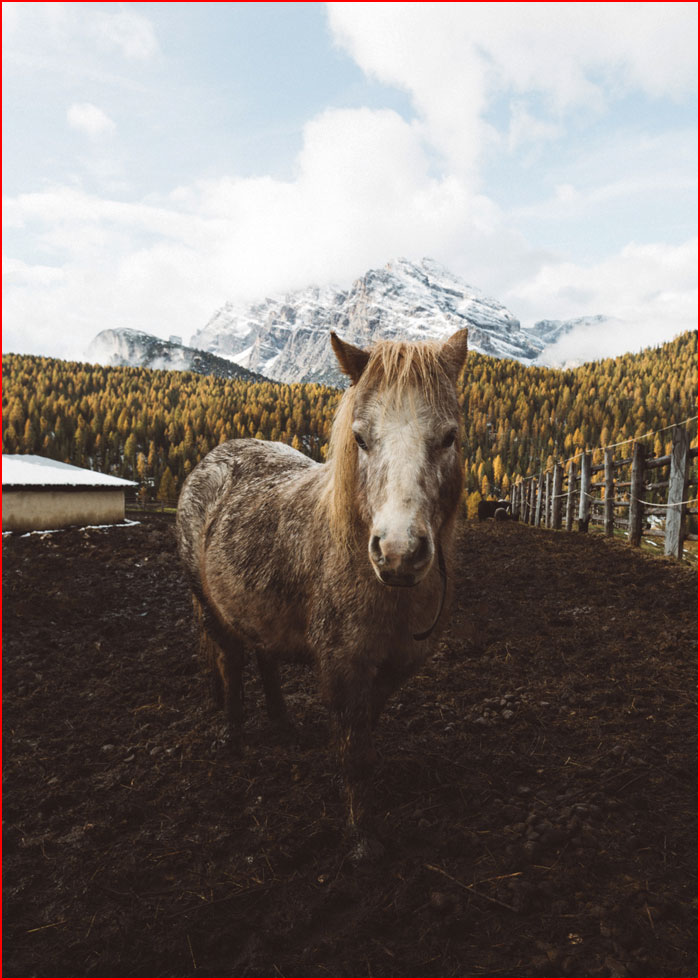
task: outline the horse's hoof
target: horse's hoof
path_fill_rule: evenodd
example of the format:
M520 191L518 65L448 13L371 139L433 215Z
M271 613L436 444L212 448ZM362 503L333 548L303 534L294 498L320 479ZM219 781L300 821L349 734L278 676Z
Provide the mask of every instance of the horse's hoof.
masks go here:
M210 754L215 755L219 754L225 748L227 743L226 739L222 738L217 738L212 741L210 748Z
M361 865L381 860L386 850L379 840L373 837L361 836L357 841L348 856L350 861L356 865Z
M212 742L210 748L210 754L215 755L225 753L236 756L242 754L243 742L242 737L240 733L235 733L227 732L221 735Z

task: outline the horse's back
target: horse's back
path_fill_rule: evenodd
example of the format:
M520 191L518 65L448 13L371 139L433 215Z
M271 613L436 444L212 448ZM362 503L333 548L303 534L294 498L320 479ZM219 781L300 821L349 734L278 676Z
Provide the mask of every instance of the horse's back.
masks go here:
M202 460L185 481L178 504L177 519L177 536L181 557L195 586L199 583L202 572L202 563L210 546L217 550L229 546L242 556L255 542L259 545L265 537L265 529L276 526L275 514L283 506L279 497L292 493L300 478L310 470L318 470L320 465L286 444L252 439L237 439L219 445Z

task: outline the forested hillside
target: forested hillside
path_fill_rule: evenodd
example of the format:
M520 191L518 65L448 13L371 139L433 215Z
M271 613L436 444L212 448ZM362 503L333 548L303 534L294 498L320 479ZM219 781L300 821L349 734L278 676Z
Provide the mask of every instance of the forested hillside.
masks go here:
M307 384L248 383L185 372L154 371L141 368L113 368L10 353L3 357L3 453L35 453L140 481L142 497L173 500L192 467L218 443L237 436L285 441L318 460L323 460L339 392L326 386ZM527 367L512 361L471 354L459 388L465 416L465 471L467 491L506 491L516 476L532 472L551 457L567 458L583 448L594 449L681 421L697 413L697 334L690 332L663 346L566 370ZM655 455L668 450L665 434L656 437Z
M467 490L482 490L487 484L500 488L505 478L506 489L515 477L551 467L555 459L566 460L584 449L592 450L669 426L697 414L697 332L687 332L669 343L637 353L589 363L567 370L527 367L515 362L476 356L470 359L464 376L465 446ZM670 451L670 432L659 434L648 446L655 456ZM698 425L694 424L692 444L696 442ZM602 453L594 454L594 462L602 461Z

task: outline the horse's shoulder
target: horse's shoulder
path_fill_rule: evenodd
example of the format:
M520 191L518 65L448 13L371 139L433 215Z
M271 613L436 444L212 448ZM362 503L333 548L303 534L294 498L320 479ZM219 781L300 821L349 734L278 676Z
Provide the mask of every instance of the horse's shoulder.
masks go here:
M316 467L320 465L301 452L284 443L267 441L256 439L240 439L226 445L231 445L233 458L246 468L250 468L256 471L281 472L303 470Z
M267 465L277 468L306 468L320 465L299 451L284 443L251 438L228 440L215 448L205 457L204 462L210 466L229 465L227 466Z

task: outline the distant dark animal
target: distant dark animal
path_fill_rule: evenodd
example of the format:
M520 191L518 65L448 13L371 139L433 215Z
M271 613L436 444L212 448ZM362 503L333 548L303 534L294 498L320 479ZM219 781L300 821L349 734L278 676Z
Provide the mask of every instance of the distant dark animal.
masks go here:
M507 509L503 507L498 507L494 513L494 519L497 521L505 521L510 520L511 515Z
M218 446L195 468L183 486L176 515L179 550L190 580L201 629L202 647L212 665L233 741L240 738L243 714L243 667L247 649L256 654L270 718L284 724L286 711L278 675L278 660L301 656L315 660L331 718L332 734L343 772L350 825L358 827L365 809L366 775L373 761L372 730L388 697L422 665L435 646L445 619L455 517L461 495L460 410L454 387L467 353L467 331L462 329L443 344L382 342L367 352L330 335L335 354L352 383L341 399L331 434L328 461L323 465L280 443L241 438Z
M500 500L482 500L478 502L477 516L480 521L495 517L497 509L503 509L510 517L510 502L502 499Z

